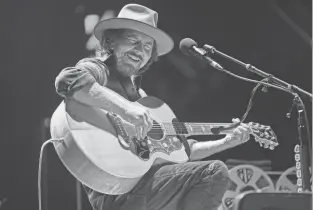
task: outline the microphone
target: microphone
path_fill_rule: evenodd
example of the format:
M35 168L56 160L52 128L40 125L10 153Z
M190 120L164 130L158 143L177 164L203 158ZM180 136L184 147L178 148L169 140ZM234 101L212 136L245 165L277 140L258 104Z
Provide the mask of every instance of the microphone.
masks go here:
M197 43L193 40L189 38L182 39L179 45L180 50L186 55L188 56L192 55L197 57L202 60L204 59L213 67L219 70L223 70L224 71L223 67L208 56L207 55L208 52L204 49L198 47Z

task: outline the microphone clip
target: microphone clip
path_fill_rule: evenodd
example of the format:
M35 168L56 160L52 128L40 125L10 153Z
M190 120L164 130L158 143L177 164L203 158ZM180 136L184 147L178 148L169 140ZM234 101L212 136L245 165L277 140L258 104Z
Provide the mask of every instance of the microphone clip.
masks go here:
M206 44L203 46L203 50L204 48L208 53L208 51L212 54L214 54L216 50L216 48L210 45Z

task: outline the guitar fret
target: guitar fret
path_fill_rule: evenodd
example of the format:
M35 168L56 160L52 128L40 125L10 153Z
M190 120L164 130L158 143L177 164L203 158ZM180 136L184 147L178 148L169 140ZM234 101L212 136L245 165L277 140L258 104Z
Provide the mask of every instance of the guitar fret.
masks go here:
M196 133L199 134L201 133L199 127L200 126L198 126L194 124L195 125L193 125Z
M193 124L196 135L197 134L201 133L199 131L199 126L198 126L195 124Z
M192 123L188 123L188 126L191 133L200 134L207 134L205 133L209 130L207 130L205 125L203 124Z
M188 126L191 132L193 132L193 128L191 124L188 125Z

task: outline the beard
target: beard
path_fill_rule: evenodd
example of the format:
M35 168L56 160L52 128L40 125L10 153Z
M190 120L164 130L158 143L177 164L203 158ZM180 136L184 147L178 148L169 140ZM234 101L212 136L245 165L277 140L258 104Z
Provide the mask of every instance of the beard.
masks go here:
M127 56L127 53L129 52L124 52L119 54L112 53L110 57L111 62L110 62L112 67L113 66L116 71L119 72L120 75L124 77L130 77L134 75L140 70L141 62L142 61L136 62L134 61Z

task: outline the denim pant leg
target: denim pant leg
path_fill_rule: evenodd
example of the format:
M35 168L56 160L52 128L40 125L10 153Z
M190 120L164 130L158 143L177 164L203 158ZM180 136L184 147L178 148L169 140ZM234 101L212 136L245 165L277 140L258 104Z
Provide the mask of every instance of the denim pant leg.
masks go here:
M139 184L137 189L134 190L135 194L146 194L146 210L213 210L218 208L221 203L222 198L226 190L228 182L228 170L225 164L220 161L198 161L196 162L189 162L181 164L166 165L161 167L155 172L152 170L145 176L143 181Z
M132 191L126 194L117 196L100 194L95 192L89 193L89 198L94 209L97 210L155 210L213 210L217 209L220 204L227 187L228 181L228 170L225 164L220 161L198 161L196 162L189 162L185 163L159 166L152 167L149 171L140 181Z
M214 161L209 163L209 167L203 171L204 175L201 181L192 186L188 193L184 196L183 203L183 210L217 210L220 205L221 205L223 196L227 189L228 184L229 180L228 175L228 170L226 165L220 161Z

